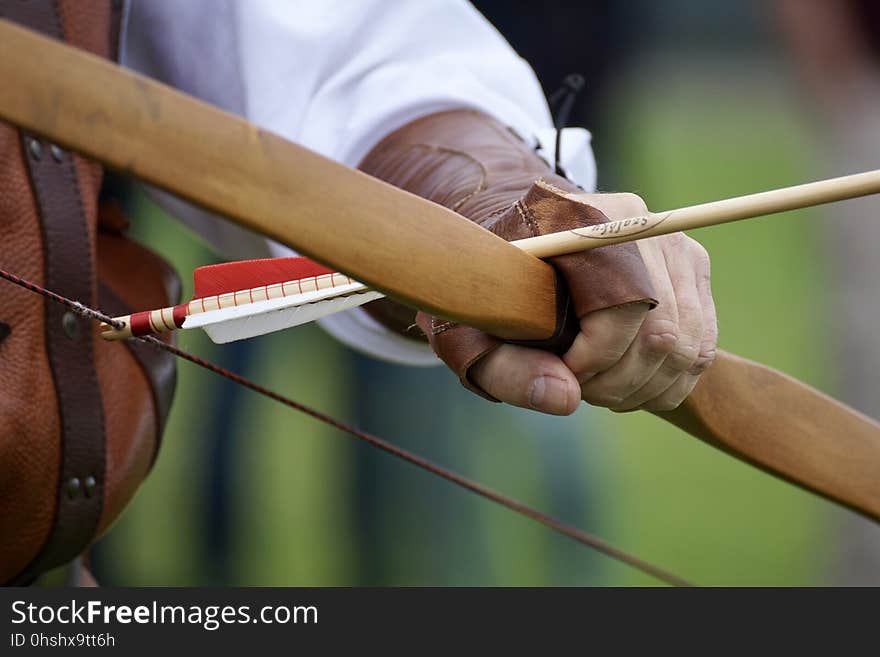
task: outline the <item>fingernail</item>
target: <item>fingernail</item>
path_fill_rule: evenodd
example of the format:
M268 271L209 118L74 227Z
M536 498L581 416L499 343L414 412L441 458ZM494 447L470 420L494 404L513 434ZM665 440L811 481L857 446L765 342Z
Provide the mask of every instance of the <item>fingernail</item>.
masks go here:
M564 381L554 377L543 376L535 379L532 383L529 396L529 404L533 409L549 413L560 414L567 412L568 408L567 399L567 387Z

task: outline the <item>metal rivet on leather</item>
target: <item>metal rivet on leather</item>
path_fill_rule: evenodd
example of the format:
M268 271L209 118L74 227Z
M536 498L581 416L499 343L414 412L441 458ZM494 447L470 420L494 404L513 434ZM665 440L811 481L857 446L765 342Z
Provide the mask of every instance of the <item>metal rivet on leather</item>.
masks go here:
M97 482L94 476L88 475L84 480L83 484L85 496L90 498L93 494L97 485Z
M72 499L76 498L80 492L81 486L81 482L77 477L73 477L67 481L66 489L68 497Z
M50 152L53 158L57 162L61 162L63 158L64 152L61 148L54 144L50 144Z
M31 155L35 160L40 160L42 155L42 145L37 139L31 138L28 142L28 148Z
M75 340L79 338L81 334L81 324L76 314L68 310L62 317L62 327L66 337L72 340Z
M0 322L0 342L1 342L10 335L12 330L10 325L4 322Z

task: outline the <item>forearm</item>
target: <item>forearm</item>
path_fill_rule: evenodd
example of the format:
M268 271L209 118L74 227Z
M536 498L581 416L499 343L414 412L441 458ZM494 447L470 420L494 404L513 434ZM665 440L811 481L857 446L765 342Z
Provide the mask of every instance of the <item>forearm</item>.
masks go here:
M495 119L474 110L455 110L433 114L416 120L387 136L360 162L359 169L387 182L452 209L486 228L526 194L535 181L542 180L564 191L580 191L578 186L554 172L548 163L517 135ZM420 331L412 330L416 311L388 299L369 304L366 309L370 315L391 329L417 339L424 337Z

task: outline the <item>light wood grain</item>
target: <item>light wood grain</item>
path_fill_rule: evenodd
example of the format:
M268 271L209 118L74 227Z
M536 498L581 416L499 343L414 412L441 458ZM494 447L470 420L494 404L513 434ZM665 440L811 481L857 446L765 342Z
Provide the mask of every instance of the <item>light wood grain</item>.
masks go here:
M880 423L790 377L767 367L719 350L715 362L683 405L674 411L656 414L704 441L737 457L847 506L875 520L880 520Z

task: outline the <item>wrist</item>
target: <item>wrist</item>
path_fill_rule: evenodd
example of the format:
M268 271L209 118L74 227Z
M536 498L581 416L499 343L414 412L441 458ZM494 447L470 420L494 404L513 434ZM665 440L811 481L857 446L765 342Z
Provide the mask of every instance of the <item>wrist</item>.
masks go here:
M578 186L559 175L527 144L513 132L495 119L474 110L452 110L423 117L404 126L382 140L359 165L360 169L391 184L450 208L481 225L509 208L526 194L534 182L541 179L562 190L572 192L582 191Z

